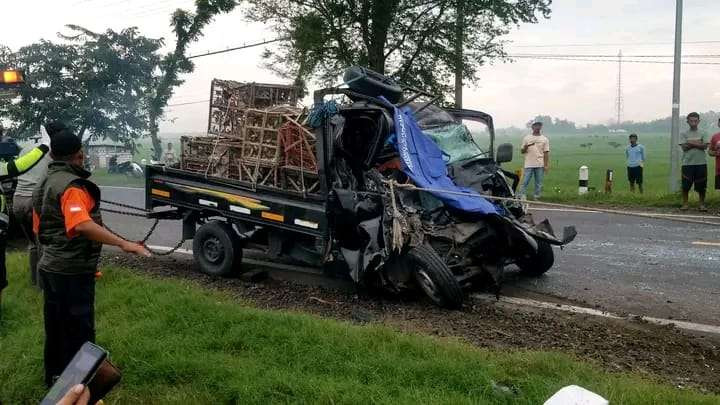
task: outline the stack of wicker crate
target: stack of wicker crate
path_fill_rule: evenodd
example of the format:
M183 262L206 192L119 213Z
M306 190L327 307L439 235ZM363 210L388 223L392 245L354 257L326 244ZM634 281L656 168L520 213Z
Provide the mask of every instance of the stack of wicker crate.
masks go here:
M182 168L210 176L234 179L257 185L305 193L317 191L317 164L315 156L314 135L302 125L303 110L296 106L300 90L292 86L234 82L215 79L212 83L208 133L208 137L183 137L182 142Z

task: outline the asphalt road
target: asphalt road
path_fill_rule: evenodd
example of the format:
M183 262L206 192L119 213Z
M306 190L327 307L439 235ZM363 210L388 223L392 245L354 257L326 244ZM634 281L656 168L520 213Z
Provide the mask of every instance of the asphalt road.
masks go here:
M516 271L510 271L506 281L507 292L513 295L567 299L587 306L616 312L720 325L720 227L691 224L662 220L596 213L585 213L538 210L534 212L536 220L547 217L558 232L566 225L575 225L578 230L578 238L563 250L556 249L556 265L543 277L532 279L519 276ZM105 213L105 220L109 227L128 238L137 239L143 238L153 222L144 219ZM180 238L181 228L179 221L162 221L147 244L162 246L174 246ZM144 190L103 187L103 199L139 206L144 206ZM701 245L696 242L716 242L716 245ZM186 242L185 248L190 248L190 242Z

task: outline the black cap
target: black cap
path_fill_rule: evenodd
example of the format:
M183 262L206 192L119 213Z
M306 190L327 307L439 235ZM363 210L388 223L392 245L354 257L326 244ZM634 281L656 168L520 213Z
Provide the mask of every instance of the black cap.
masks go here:
M531 126L538 126L536 125L542 126L543 124L542 122L538 121L534 122L533 122Z
M78 152L82 147L81 140L69 130L63 130L52 135L51 144L51 153L56 157L65 157L70 156Z
M47 133L50 137L52 137L57 133L64 130L68 130L68 128L63 122L59 121L54 121L49 123L44 126Z

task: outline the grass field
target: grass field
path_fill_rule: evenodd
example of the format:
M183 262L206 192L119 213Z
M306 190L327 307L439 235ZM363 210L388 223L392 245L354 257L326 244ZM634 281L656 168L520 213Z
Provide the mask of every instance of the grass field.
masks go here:
M109 174L106 169L97 169L93 171L90 180L101 186L131 187L144 187L144 178L136 178L131 176L127 176L123 174Z
M156 279L119 268L106 268L97 288L97 342L110 351L112 360L124 372L123 380L106 402L112 404L165 403L348 403L539 404L564 385L578 384L601 394L613 403L632 404L716 404L720 398L656 384L635 375L611 374L560 353L516 351L510 352L483 350L455 341L399 333L382 326L359 326L296 313L259 310L238 302L228 294L205 289L194 282ZM42 314L40 294L28 286L25 255L11 254L8 260L11 286L3 293L3 316L0 322L0 402L9 404L37 403L44 393L42 381Z
M647 162L644 166L645 191L643 195L630 193L627 179L625 153L628 134L589 135L585 134L554 134L547 134L551 144L551 160L550 171L545 177L543 197L544 201L619 205L653 206L658 207L676 207L680 205L680 194L669 194L668 179L670 168L669 134L651 133L639 135L639 142L646 147ZM519 151L521 137L498 136L496 144L511 142L514 147L514 160L509 164L504 164L506 168L514 171L522 168L523 158ZM578 196L578 168L583 165L589 166L590 175L589 186L596 190L584 196ZM613 193L609 195L604 193L605 176L608 169L612 169L614 173ZM709 190L714 187L714 177L715 163L713 158L708 157L708 182ZM720 194L710 190L708 195L710 204L720 209ZM620 143L619 147L610 146L611 142ZM583 147L579 145L592 143L591 147Z

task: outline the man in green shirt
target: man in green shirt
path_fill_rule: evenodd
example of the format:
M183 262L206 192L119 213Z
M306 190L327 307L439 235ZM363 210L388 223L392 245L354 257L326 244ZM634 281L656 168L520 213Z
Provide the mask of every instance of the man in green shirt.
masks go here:
M698 112L693 112L687 115L687 122L689 126L689 130L680 134L680 146L683 150L682 159L682 182L683 204L680 210L688 210L688 203L689 191L693 187L698 194L700 203L699 211L707 211L705 204L705 199L707 183L707 173L706 150L708 146L709 137L706 133L698 129L700 118Z

